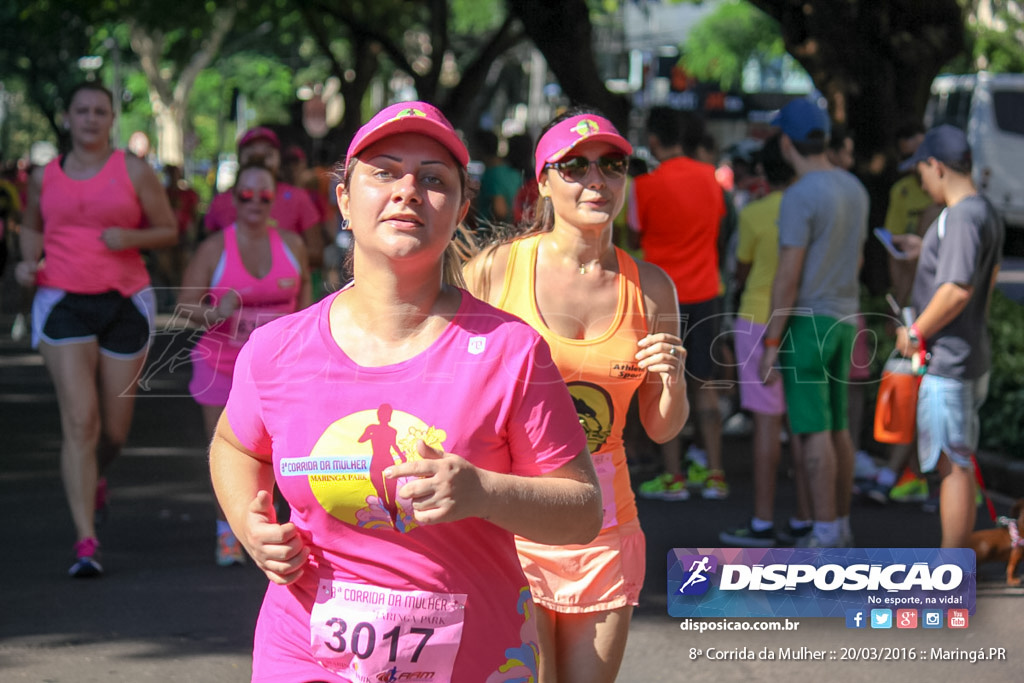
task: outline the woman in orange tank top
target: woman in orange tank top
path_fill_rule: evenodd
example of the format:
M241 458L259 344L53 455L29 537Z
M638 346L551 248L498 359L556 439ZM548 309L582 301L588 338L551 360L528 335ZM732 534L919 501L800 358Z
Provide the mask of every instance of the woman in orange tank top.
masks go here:
M635 260L612 244L613 220L623 205L627 162L632 148L608 120L594 111L577 109L557 117L544 129L535 149L535 169L540 195L534 224L517 229L511 237L484 250L464 266L468 287L477 296L524 319L543 335L574 400L601 483L604 511L603 531L587 545L545 546L516 538L519 555L537 605L541 653L540 682L615 681L624 652L631 615L643 583L645 548L630 484L622 438L625 414L634 393L638 396L641 422L652 439L662 443L678 435L689 414L683 370L685 352L680 341L675 286L659 267Z

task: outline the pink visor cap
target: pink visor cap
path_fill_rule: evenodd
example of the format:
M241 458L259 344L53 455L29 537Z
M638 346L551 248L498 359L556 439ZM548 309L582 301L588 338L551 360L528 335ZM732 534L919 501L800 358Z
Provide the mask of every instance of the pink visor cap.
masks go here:
M428 136L444 146L464 168L469 162L469 152L446 117L433 105L418 101L394 103L381 110L357 131L350 144L347 151L345 167L347 169L353 157L375 142L392 135L404 133L416 133Z
M280 150L280 142L278 137L271 129L261 126L252 128L246 131L238 141L237 146L239 150L250 144L261 140L266 141L276 148Z
M628 156L632 153L632 146L617 130L611 122L605 118L594 114L584 114L569 118L556 124L543 135L538 142L535 154L536 164L536 177L539 181L546 165L560 160L579 144L585 141L599 141L608 142Z

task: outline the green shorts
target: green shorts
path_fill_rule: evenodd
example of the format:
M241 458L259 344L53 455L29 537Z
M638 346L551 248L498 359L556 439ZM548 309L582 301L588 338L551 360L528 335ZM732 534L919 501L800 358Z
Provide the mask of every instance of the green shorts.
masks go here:
M852 349L857 329L855 325L827 316L792 316L779 352L779 366L783 379L791 429L794 433L803 434L848 429L848 383Z

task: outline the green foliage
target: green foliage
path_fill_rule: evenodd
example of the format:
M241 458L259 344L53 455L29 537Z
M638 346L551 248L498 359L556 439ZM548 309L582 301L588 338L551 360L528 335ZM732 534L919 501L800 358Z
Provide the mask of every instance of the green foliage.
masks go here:
M120 140L113 140L114 145L124 147L127 143L128 139L132 132L137 131L145 132L154 145L156 140L156 130L153 124L153 116L152 107L149 97L147 80L140 70L132 67L123 75L122 87L126 95L122 100L122 106L120 126Z
M999 451L1011 457L1024 459L1024 308L997 290L993 293L989 318L989 329L992 347L992 364L988 397L980 412L982 448Z
M0 2L0 81L17 76L28 98L50 120L56 135L56 116L63 107L60 97L70 91L73 85L85 78L85 74L78 66L78 60L83 56L95 54L96 44L93 28L80 3L70 0L48 0L32 3Z
M504 20L505 16L504 4L494 0L450 0L450 28L453 34L462 35L477 35L494 29Z
M27 95L27 90L21 78L14 76L2 77L5 105L6 117L0 125L0 161L10 161L20 158L27 157L32 144L39 141L47 141L56 145L58 141L53 131L37 106Z
M1019 21L1017 31L998 31L990 29L981 29L975 34L973 51L975 56L984 55L987 63L986 70L994 72L1017 73L1024 72L1024 49L1020 42L1019 33L1021 26Z
M683 49L683 65L686 71L700 79L719 81L725 89L738 88L741 83L744 66L751 58L766 61L785 55L785 47L776 21L744 0L730 0L725 2L693 28Z
M1024 4L1016 0L984 0L991 11L991 16L984 20L979 17L979 10L983 0L959 0L967 19L965 23L967 50L948 63L943 70L949 73L970 73L982 68L990 72L1005 73L1024 73Z

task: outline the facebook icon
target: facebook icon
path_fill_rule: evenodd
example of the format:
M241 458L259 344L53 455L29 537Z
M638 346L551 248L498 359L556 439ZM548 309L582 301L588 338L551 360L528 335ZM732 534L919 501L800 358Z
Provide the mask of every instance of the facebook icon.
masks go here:
M846 609L846 627L849 628L861 629L867 627L865 611L862 609Z

